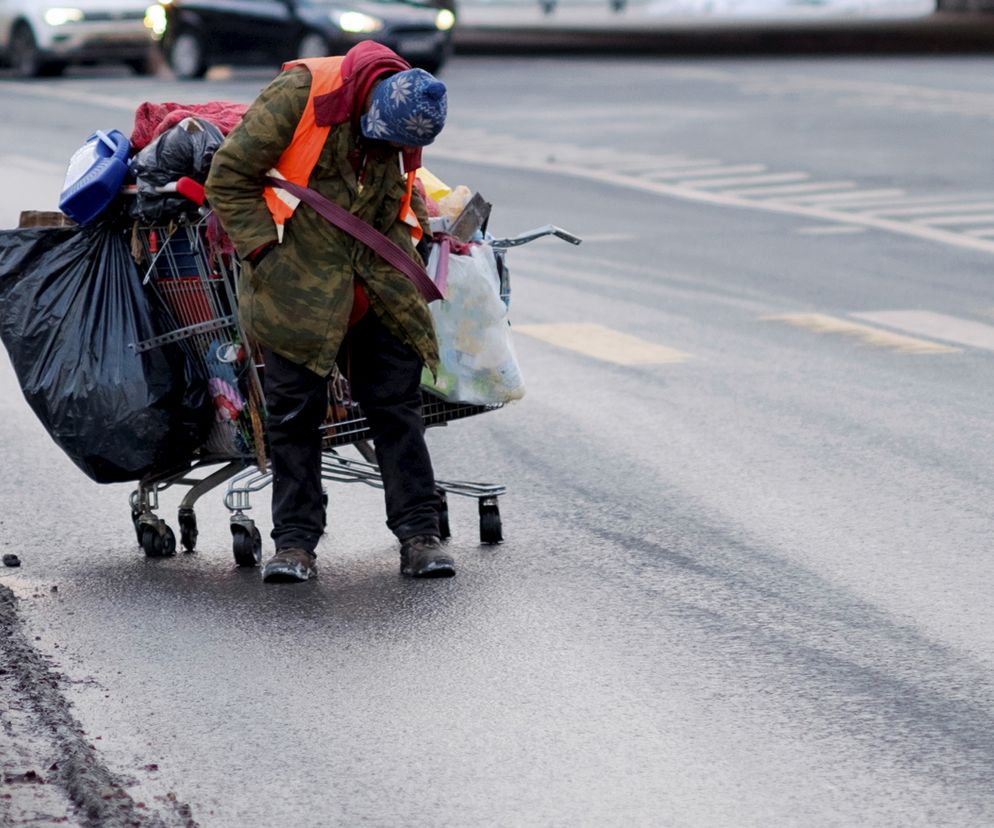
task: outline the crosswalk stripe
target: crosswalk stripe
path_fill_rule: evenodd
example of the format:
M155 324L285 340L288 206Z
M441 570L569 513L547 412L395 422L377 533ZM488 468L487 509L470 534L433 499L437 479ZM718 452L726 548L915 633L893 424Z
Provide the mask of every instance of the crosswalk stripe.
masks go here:
M675 349L654 343L592 323L560 323L556 324L515 324L513 330L554 345L604 361L627 366L640 365L681 363L690 359L690 355Z
M938 343L912 337L853 322L849 320L818 313L797 313L769 316L763 318L770 321L777 321L819 333L841 334L859 339L865 343L877 347L885 348L908 354L932 354L961 352L961 349Z
M654 179L669 180L698 177L703 178L711 176L725 176L733 174L760 173L768 169L763 165L754 164L744 165L720 166L668 172L663 171L650 173L649 177Z
M726 178L694 180L680 182L677 186L701 188L721 187L805 180L810 178L809 174L798 172L776 173L767 175L745 176L739 176Z
M858 312L850 315L866 321L966 346L994 351L994 326L931 311L917 310L896 310L890 311Z
M742 189L734 189L726 191L727 195L742 197L748 196L757 197L777 197L786 196L791 199L800 194L812 194L842 190L852 190L857 186L855 182L814 182L816 183L792 184Z
M959 202L950 204L948 203L928 205L909 206L867 210L868 214L883 216L900 216L911 217L919 215L938 215L952 213L967 213L973 211L984 211L994 209L994 202L988 201L981 201L974 203L967 203Z
M917 206L971 204L977 201L988 200L994 197L994 193L987 192L955 195L912 196L899 191L903 194L898 198L890 197L868 200L861 212L867 215L886 215L891 213L890 207L899 208Z
M925 224L938 226L962 224L989 224L994 222L994 214L987 213L978 215L972 214L963 214L948 216L930 216L912 219L913 221Z
M630 163L611 167L611 172L623 175L627 174L644 175L660 174L668 170L704 168L722 163L716 159L676 160L670 163L659 163L657 158L652 161L639 164Z
M994 227L987 227L985 228L963 230L964 234L975 237L982 238L994 236Z
M888 190L880 190L860 191L852 193L839 193L824 195L802 196L793 200L799 203L817 205L825 204L833 208L848 204L859 204L885 195L890 198L900 198L905 192L896 188Z
M796 230L796 233L810 235L837 235L856 234L865 232L866 228L850 225L818 225L820 226L803 227Z

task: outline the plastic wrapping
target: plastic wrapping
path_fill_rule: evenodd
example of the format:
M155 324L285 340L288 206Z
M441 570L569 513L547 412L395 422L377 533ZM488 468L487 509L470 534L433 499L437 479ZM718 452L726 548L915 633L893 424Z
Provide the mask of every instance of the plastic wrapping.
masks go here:
M437 199L440 215L448 219L453 220L459 215L469 202L473 194L471 190L465 185L457 185L455 188L443 194Z
M430 304L439 346L440 362L436 380L426 368L422 377L422 384L447 401L481 405L500 404L519 399L524 395L524 386L513 345L507 307L500 295L500 279L493 249L486 245L473 245L470 254L449 256L447 265L445 299Z
M205 379L177 344L138 353L133 344L155 337L155 313L146 296L125 236L110 222L98 222L84 228L35 228L0 232L0 337L7 348L25 398L54 440L83 472L98 483L137 480L148 473L182 466L206 437L215 414Z
M179 215L196 210L196 205L180 194L173 192L165 192L161 189L185 176L201 183L206 180L214 154L224 140L220 129L209 121L188 117L161 134L137 154L132 161L131 168L136 179L137 191L131 214L145 223L161 223Z

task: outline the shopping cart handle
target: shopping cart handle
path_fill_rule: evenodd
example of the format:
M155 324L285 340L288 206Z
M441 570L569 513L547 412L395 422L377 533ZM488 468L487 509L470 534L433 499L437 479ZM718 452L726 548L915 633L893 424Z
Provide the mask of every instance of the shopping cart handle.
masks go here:
M534 230L523 233L511 238L497 239L489 241L490 246L496 248L505 248L518 246L548 235L555 236L574 245L580 245L582 239L554 225L546 225Z
M184 176L173 182L155 188L157 192L164 193L176 193L186 198L201 207L205 200L205 193L204 186L191 178Z

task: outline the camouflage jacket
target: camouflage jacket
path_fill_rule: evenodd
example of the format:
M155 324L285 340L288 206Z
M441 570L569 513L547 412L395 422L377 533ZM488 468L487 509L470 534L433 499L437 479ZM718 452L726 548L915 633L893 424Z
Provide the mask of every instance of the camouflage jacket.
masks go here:
M307 69L298 66L280 74L261 93L215 155L206 185L207 198L242 258L238 309L243 328L252 339L323 376L331 371L346 331L353 300L353 278L362 279L373 311L394 335L411 347L432 370L439 359L432 319L426 303L411 281L352 236L330 224L303 202L285 225L284 239L254 267L245 260L249 253L277 239L275 225L262 196L267 173L275 165L292 138L309 96L311 77ZM420 262L407 227L396 218L406 188L397 152L367 159L361 187L349 158L357 149L359 136L351 122L333 127L307 185L377 228ZM423 202L416 193L413 206L426 230L427 216Z

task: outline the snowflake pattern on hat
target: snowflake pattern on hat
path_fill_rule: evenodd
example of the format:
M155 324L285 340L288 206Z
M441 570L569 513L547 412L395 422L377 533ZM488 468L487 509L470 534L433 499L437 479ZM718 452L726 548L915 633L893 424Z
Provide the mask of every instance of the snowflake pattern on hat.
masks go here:
M406 72L394 77L397 78L390 87L389 96L392 103L399 105L403 105L410 98L412 91L412 82L410 78L406 76Z
M405 128L408 133L422 139L426 138L430 141L434 136L433 131L436 123L424 115L420 114L414 114L405 119L403 123Z
M420 147L431 143L439 133L444 125L447 105L445 85L429 73L420 69L410 69L388 77L376 87L368 110L360 119L362 132L368 138L392 142L403 146Z
M371 104L368 112L362 119L362 126L363 132L367 137L379 139L387 133L387 126L376 103Z

